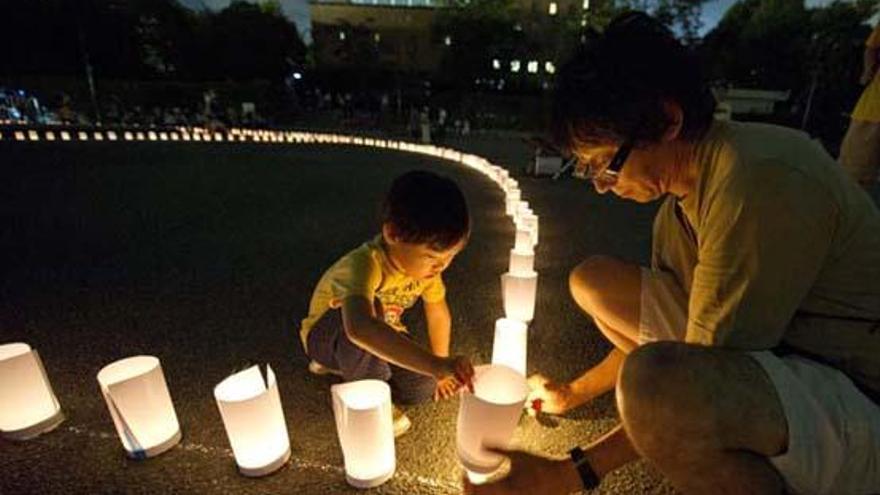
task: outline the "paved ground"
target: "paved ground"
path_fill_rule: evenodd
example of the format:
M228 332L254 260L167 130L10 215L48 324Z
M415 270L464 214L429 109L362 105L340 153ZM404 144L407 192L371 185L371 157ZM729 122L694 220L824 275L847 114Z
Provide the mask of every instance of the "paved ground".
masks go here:
M502 314L498 278L505 270L514 230L503 213L502 194L482 175L444 162L401 153L326 146L250 146L163 144L60 144L0 143L0 247L2 251L0 290L0 342L27 341L39 350L68 419L57 431L23 444L0 442L0 493L354 493L344 483L341 457L329 404L328 379L310 376L295 334L295 323L304 313L312 286L329 263L376 232L376 204L392 177L410 168L426 168L448 174L461 183L474 213L473 240L446 274L454 320L454 350L489 362L494 320ZM530 371L566 379L601 358L608 349L589 320L576 312L565 287L568 270L587 254L606 253L644 262L647 257L653 207L627 204L596 195L586 182L522 178L522 188L541 219L541 238L536 266L541 274L539 300L530 340ZM278 473L259 480L238 476L212 394L213 386L232 372L255 363L270 363L277 372L295 460ZM99 368L115 359L142 353L160 356L185 438L178 447L157 458L141 462L126 460L94 378ZM457 494L460 474L454 456L455 401L413 408L414 429L397 444L398 471L394 479L374 492L389 494ZM516 441L530 449L560 454L603 433L616 422L612 398L605 397L567 417L540 422L524 417ZM637 464L608 478L598 493L658 494L672 492L645 464ZM514 138L454 144L506 162L516 172L528 161L529 151ZM425 337L416 311L409 327Z

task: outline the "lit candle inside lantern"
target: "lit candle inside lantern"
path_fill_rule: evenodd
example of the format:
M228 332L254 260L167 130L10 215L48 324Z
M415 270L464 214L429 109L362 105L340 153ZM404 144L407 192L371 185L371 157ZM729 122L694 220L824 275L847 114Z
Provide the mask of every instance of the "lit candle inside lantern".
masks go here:
M529 391L525 377L507 366L494 364L489 366L478 366L475 370L473 395L466 389L462 391L457 423L457 452L459 460L468 472L480 475L491 475L503 464L504 457L486 450L483 446L507 447L518 422Z
M534 271L534 252L532 249L522 250L518 250L514 248L510 252L509 269L509 273L517 275L529 274Z
M64 419L59 403L52 389L38 353L25 343L8 343L0 346L0 422L0 436L13 440L27 440L57 427Z
M134 356L114 362L101 369L97 376L101 391L106 402L120 439L129 457L143 459L156 456L170 449L181 440L181 432L159 359L153 356Z
M331 386L334 413L340 443L343 453L347 483L358 488L371 488L382 484L393 476L396 466L390 386L381 380L361 380Z
M505 318L496 319L493 345L492 364L498 364L505 365L517 371L523 375L526 375L528 330L526 323L521 321Z
M244 476L262 476L272 473L284 465L290 457L289 439L276 379L271 367L267 365L265 381L258 365L252 367L228 377L215 387L214 394L239 470Z
M501 276L501 283L504 308L506 317L526 322L532 321L534 314L536 299L538 275L536 271L529 273L518 274L506 273Z

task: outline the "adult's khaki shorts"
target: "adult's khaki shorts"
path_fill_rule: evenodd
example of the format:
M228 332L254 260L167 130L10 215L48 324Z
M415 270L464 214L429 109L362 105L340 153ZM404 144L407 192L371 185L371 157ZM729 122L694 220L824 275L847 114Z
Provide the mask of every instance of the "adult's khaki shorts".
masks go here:
M786 482L791 493L810 495L855 495L880 494L880 407L869 399L840 371L808 359L792 355L780 357L768 351L747 353L762 366L776 389L788 422L789 444L785 454L769 459ZM672 275L643 267L639 332L640 343L669 340L684 341L687 324L687 296Z

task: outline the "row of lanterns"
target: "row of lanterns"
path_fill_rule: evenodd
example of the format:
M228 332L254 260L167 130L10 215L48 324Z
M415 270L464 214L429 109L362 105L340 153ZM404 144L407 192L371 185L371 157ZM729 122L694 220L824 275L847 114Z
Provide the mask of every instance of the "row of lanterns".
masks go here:
M403 150L455 161L489 176L505 193L505 206L516 227L515 245L510 252L509 271L500 277L505 316L495 322L492 364L475 367L474 392L462 392L457 422L457 455L470 478L478 482L496 473L504 458L485 449L483 445L507 446L515 430L529 391L525 378L529 321L533 320L538 278L534 268L534 250L538 241L538 218L523 199L517 181L504 169L480 157L437 146L333 134L233 129L224 136L197 128L181 128L176 131L120 131L123 140L167 140L279 142L346 144ZM269 365L263 370L257 365L229 376L214 388L214 395L239 471L246 476L262 476L276 471L287 462L291 454L289 438L276 378ZM181 441L181 431L159 359L153 356L133 356L109 364L99 371L97 380L121 442L129 457L141 460L161 454ZM396 468L390 387L377 379L331 385L332 404L348 483L361 489L380 485L392 477ZM8 439L25 440L56 428L64 419L60 404L53 392L38 353L22 342L0 345L0 435ZM95 141L120 139L116 131L91 131ZM38 141L38 131L16 131L16 140ZM76 135L81 142L90 139L85 130ZM58 133L62 141L72 138L68 131ZM54 134L44 131L47 142L55 140Z

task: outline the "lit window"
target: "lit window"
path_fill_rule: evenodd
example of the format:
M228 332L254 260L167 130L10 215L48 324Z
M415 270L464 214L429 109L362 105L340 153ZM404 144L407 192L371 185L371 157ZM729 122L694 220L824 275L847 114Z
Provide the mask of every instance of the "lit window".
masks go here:
M537 73L538 69L538 62L536 61L529 61L527 67L527 71L530 73Z
M492 61L492 65L493 69L498 70L500 70L501 66L501 64L499 60L497 59L493 59Z
M344 41L346 38L346 34L344 31L340 31L339 34L339 39L340 41Z
M518 73L521 65L519 60L513 60L510 62L510 66L511 72Z
M557 14L557 3L555 2L550 2L549 5L549 10L548 8L549 15L554 16Z
M447 35L444 39L444 43L446 46L450 46L452 42L451 36Z
M545 71L549 74L554 74L555 72L555 65L550 61L546 61L545 64Z

